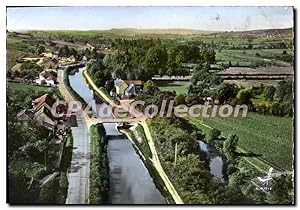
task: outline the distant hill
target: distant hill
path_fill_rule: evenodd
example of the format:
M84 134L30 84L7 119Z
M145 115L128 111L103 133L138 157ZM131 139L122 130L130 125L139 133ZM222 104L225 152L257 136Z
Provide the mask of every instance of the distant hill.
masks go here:
M242 31L238 31L224 32L221 33L231 33L237 35L269 35L286 34L292 34L293 32L293 28L285 28L283 29L262 29L256 30Z
M251 35L255 36L259 36L278 35L278 34L291 36L293 32L293 28L275 29L264 29L244 31L210 31L206 30L186 29L175 28L165 29L159 29L161 28L153 29L126 28L113 28L108 30L28 30L27 33L32 34L50 34L55 35L53 34L62 35L88 35L92 36L96 34L101 34L111 36L126 36L133 37L131 36L144 37L157 37L162 36L162 37L185 36L208 36L212 35L231 36L247 36ZM24 31L20 33L14 32L7 32L8 35L13 34L17 36L25 35Z
M176 35L191 35L204 34L217 33L217 31L196 30L192 29L179 29L175 28L167 29L147 29L129 28L113 28L113 29L101 31L104 32L122 34L126 35L135 34L158 34L156 35L160 34L165 35L165 34Z

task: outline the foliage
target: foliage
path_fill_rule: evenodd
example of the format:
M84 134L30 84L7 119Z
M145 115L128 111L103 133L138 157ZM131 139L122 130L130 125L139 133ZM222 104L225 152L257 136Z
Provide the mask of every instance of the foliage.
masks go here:
M233 84L225 83L221 83L223 84L218 85L215 90L213 94L215 99L219 100L220 105L221 104L226 103L230 103L236 96L238 90L236 86Z
M186 104L185 103L185 96L183 95L178 95L174 97L175 106L176 105Z
M210 141L211 142L215 140L219 140L221 136L221 131L215 128L214 128L210 131L209 136L209 138L208 138Z
M39 55L45 51L45 47L43 45L39 45L37 48L36 53Z
M97 71L95 74L91 75L92 79L96 86L100 87L104 87L107 81L111 80L112 76L111 78L111 74L108 70L105 70L101 71Z
M263 95L267 100L272 101L273 101L276 89L274 86L267 86L264 88Z
M267 196L267 200L272 204L291 204L294 202L293 183L293 179L291 175L288 175L284 174L278 177L274 177L271 184L271 190L269 194Z
M244 104L247 105L251 107L252 105L252 100L251 102L252 95L250 90L246 89L243 89L239 90L237 95L236 98L236 102L237 104L244 105Z
M105 130L102 124L97 124L90 127L91 150L90 173L90 187L89 204L99 204L108 202L109 177L109 170L107 154L107 142Z
M144 83L144 85L143 89L147 91L148 90L152 89L152 88L156 87L155 83L151 80L148 80L148 81Z
M197 126L208 134L211 129L202 125L204 124L221 130L223 136L228 137L233 131L239 136L238 147L246 152L253 152L258 155L258 159L277 168L288 170L292 170L293 158L293 119L290 117L282 117L267 115L263 115L255 113L248 113L246 118L242 117L231 117L223 118L219 117L211 118L197 119L190 119L193 124Z
M208 68L201 65L197 65L193 70L193 74L191 80L192 85L190 86L189 90L189 94L195 95L203 97L207 97L212 95L214 91L213 89L215 88L222 83L222 79L214 73L209 72Z
M231 195L225 186L215 180L204 167L204 163L200 159L200 151L197 139L203 137L201 133L197 134L189 135L189 132L194 129L182 119L176 119L159 118L152 120L151 126L155 144L159 157L164 169L183 200L185 204L212 204L229 203L235 201L240 201L244 199L239 189L236 189L235 196ZM177 144L177 161L175 164L175 144ZM198 132L202 132L199 129Z
M29 79L32 80L39 76L38 75L43 69L38 65L34 63L30 63L30 62L28 63L24 63L21 65L21 69L20 76L21 77L25 79Z

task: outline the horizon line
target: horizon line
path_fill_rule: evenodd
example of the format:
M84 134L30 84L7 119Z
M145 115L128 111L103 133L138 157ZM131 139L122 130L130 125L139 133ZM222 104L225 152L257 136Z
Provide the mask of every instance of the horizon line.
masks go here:
M293 26L291 26L289 27L268 28L261 28L246 30L211 30L205 29L185 28L179 28L181 27L175 28L150 28L152 27L147 28L127 27L114 28L102 29L10 29L10 30L6 28L9 32L28 31L107 31L116 29L119 30L119 29L124 30L168 30L188 30L201 32L210 32L214 33L221 32L245 32L250 31L269 30L273 30L292 29L295 27Z

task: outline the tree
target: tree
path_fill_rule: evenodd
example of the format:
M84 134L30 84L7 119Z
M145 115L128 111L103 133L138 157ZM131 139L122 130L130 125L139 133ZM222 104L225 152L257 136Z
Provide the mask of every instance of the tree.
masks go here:
M277 89L273 86L267 86L264 88L263 95L267 100L272 101L273 101L276 90Z
M93 80L98 87L104 87L107 81L110 80L111 80L112 76L111 78L111 73L107 70L101 70L103 71L98 71L92 76Z
M233 84L225 83L221 83L223 84L218 85L215 90L214 93L214 97L219 100L219 103L226 103L232 101L235 97L237 93L237 87Z
M238 136L235 134L231 134L224 142L223 147L223 151L225 155L226 155L228 159L231 159L235 154L238 142Z
M177 105L185 104L185 96L181 94L176 96L175 95L174 101L176 106Z
M24 63L21 65L21 69L20 76L24 78L24 79L28 79L32 80L37 77L39 73L43 70L40 66L34 63Z
M210 129L209 138L210 142L212 142L214 140L219 140L221 135L221 131L215 128L214 127L211 131Z
M143 89L145 90L149 90L155 87L156 87L156 85L152 80L148 80L148 81L144 83Z
M69 49L67 45L64 46L59 49L59 56L64 57L68 57L69 55Z
M111 55L108 54L106 55L105 56L102 61L103 61L103 63L107 68L111 66L111 64L112 60Z
M88 61L87 66L88 72L92 75L94 75L96 72L104 70L105 68L101 59L95 59Z
M147 52L144 62L145 67L151 71L153 75L156 74L164 75L166 72L168 59L168 55L165 48L160 46L156 46L149 49Z
M40 44L37 48L36 53L39 55L45 51L45 47L41 45Z
M239 104L252 105L252 100L251 102L252 96L251 91L247 89L241 89L238 93L236 97L238 105Z
M215 61L216 54L214 50L212 49L205 49L201 52L203 60L206 64L208 67L211 64L215 63L216 59Z
M271 191L268 193L267 198L268 202L269 202L272 204L292 204L294 200L293 201L294 196L293 189L293 179L291 175L284 174L278 177L273 177L273 180L271 186Z

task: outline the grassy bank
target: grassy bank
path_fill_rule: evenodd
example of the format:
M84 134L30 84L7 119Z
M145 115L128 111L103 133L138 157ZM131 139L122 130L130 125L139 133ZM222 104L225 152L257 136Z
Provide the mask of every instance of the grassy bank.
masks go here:
M226 118L215 117L217 118L211 118L197 119L190 119L190 122L198 127L207 133L210 131L210 128L205 126L205 124L209 126L220 130L225 137L235 132L239 138L239 147L247 152L252 152L259 155L259 158L263 159L272 165L288 170L292 170L293 154L293 120L289 117L283 117L269 116L252 113L248 113L248 117L244 118L240 117L236 118L232 117Z
M90 173L89 204L100 204L107 203L108 199L109 183L109 169L107 153L107 142L105 130L102 124L98 124L96 125L92 125L90 128L91 155L90 166Z
M152 160L152 154L150 148L148 144L148 140L145 135L144 131L141 125L137 125L137 126L130 129L124 130L120 130L124 133L125 133L130 140L133 144L136 150L138 150L138 153L142 153L143 157L141 158L148 171L150 175L153 179L153 181L158 190L161 192L162 196L166 199L167 203L171 204L175 203L171 195L165 185L159 174L153 165Z

